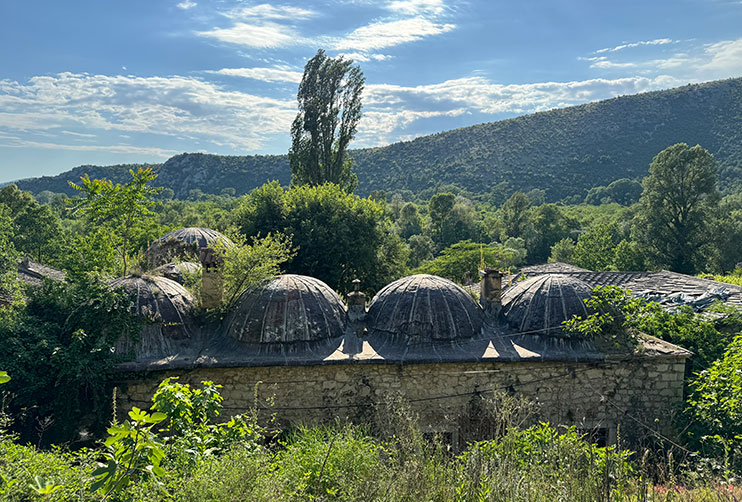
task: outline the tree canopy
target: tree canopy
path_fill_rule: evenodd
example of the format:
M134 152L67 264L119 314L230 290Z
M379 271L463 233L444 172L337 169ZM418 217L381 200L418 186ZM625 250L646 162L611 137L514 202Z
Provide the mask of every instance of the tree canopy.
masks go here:
M655 265L662 266L681 273L694 273L702 264L706 245L710 243L712 235L704 230L707 221L713 218L712 212L718 200L716 164L713 156L699 145L691 147L684 143L678 143L663 150L652 161L648 177L644 179L640 214L635 223L636 234L651 255Z
M346 156L346 150L355 133L361 114L361 96L365 79L359 67L353 65L353 61L342 58L329 58L321 48L314 57L307 62L297 96L299 111L291 127L292 144L289 154L293 185L318 185L328 182L336 184L352 193L357 184L357 178L352 171L352 160Z

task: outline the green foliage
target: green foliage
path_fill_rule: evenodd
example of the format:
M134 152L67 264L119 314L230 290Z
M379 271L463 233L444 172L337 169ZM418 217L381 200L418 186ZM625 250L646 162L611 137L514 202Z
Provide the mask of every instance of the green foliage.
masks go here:
M585 204L597 205L615 203L628 206L638 201L642 192L642 186L639 182L626 178L622 178L612 182L607 186L594 187L589 190L585 200Z
M221 246L220 249L224 257L224 266L223 270L224 284L225 309L229 309L244 290L253 289L263 285L279 273L281 265L294 256L295 252L291 247L291 239L281 234L269 235L263 238L254 238L252 244L248 244L245 237L238 234L232 236L233 246Z
M627 450L620 450L617 446L597 447L591 443L573 427L559 430L545 422L523 430L511 429L499 440L474 443L461 457L462 469L475 471L484 477L477 486L469 486L469 496L473 495L472 491L481 493L481 485L490 486L497 478L499 472L517 472L522 480L522 486L508 487L511 491L505 498L511 500L531 499L529 493L534 487L549 486L554 497L561 500L620 500L627 494L630 480L634 471L629 460L633 452Z
M321 48L315 56L307 62L297 95L299 112L291 127L292 144L289 154L293 185L321 185L325 183L334 183L350 193L354 190L358 182L356 175L352 172L352 160L346 157L346 150L355 133L361 114L361 95L365 80L360 68L342 57L330 59Z
M604 271L610 269L615 259L615 245L613 241L613 234L611 226L604 224L596 224L579 236L572 257L572 263L580 267L595 271Z
M573 258L575 247L574 241L570 238L564 238L553 245L551 249L551 253L547 261L551 263L557 262L566 263L573 263Z
M613 268L618 271L638 271L645 270L646 266L643 253L641 247L635 242L624 239L616 245L614 255Z
M584 301L590 313L585 317L576 316L563 322L563 332L568 335L590 338L601 341L606 341L614 346L636 345L636 329L644 314L644 300L630 297L628 290L613 286L594 287L591 297Z
M156 413L150 414L135 407L128 414L130 419L121 424L114 424L106 430L110 436L105 440L104 445L107 449L102 453L105 459L92 474L94 481L89 490L94 491L100 490L105 493L104 500L113 494L119 492L124 492L130 483L137 481L144 476L151 476L156 480L165 476L165 471L160 465L165 455L162 447L162 443L152 430L159 423L168 417L163 413Z
M302 186L284 190L275 182L263 186L244 198L233 214L234 224L247 236L266 235L277 232L289 236L292 244L297 250L296 255L284 266L287 272L312 276L321 279L338 291L350 291L352 279L358 278L369 291L374 291L405 273L408 250L400 238L391 232L391 222L386 218L382 204L350 194L336 185Z
M463 284L467 279L476 280L483 259L486 266L496 268L504 269L518 264L518 251L499 244L495 245L488 245L466 241L461 241L443 250L439 257L418 267L414 272L430 274L441 276Z
M413 203L408 202L401 207L399 216L396 222L397 232L402 238L407 239L414 235L422 234L423 230L423 222L418 212L417 206Z
M76 439L77 432L95 432L94 426L105 422L105 417L110 416L110 389L106 375L118 361L110 349L121 336L136 336L140 322L130 313L131 300L127 295L109 290L106 285L93 280L82 282L46 282L42 286L28 290L28 302L12 316L4 318L0 324L0 367L12 374L14 379L6 386L14 396L7 409L15 418L14 426L25 440L43 442ZM37 434L38 424L44 422L50 425L43 438Z
M86 173L81 179L81 185L69 182L70 186L82 193L84 197L72 202L73 212L82 214L94 223L110 225L118 239L118 243L122 264L122 275L126 275L127 269L127 254L134 225L144 218L153 214L151 208L155 203L155 196L161 189L149 185L158 175L150 168L139 168L136 172L129 170L132 178L126 185L114 184L111 180L101 179L95 179L91 180Z
M654 158L650 166L650 174L643 182L644 189L640 201L641 209L634 225L634 233L649 253L653 264L683 273L692 273L704 265L712 235L706 231L707 223L712 217L712 211L718 202L719 196L717 189L717 169L714 157L699 145L690 148L684 143L678 143L663 150Z
M4 384L10 381L12 379L11 378L6 371L0 371L0 384Z
M552 247L559 241L568 237L572 230L576 228L576 222L566 217L560 208L554 204L544 204L531 209L529 219L529 227L526 238L529 261L533 263L541 263L546 262L551 253Z
M526 195L521 192L516 192L503 204L499 211L504 227L505 235L511 237L522 237L525 233L527 229L528 219L529 216L528 211L531 205L530 201Z
M410 249L410 253L408 263L410 267L416 267L428 260L432 260L434 255L435 248L435 244L431 238L427 235L412 235L408 240L408 245Z
M692 392L688 400L687 412L692 420L696 422L692 431L696 440L706 444L706 448L718 456L723 456L727 462L727 467L731 466L742 473L742 409L742 335L737 335L724 352L723 357L715 361L705 370L699 373L691 383Z

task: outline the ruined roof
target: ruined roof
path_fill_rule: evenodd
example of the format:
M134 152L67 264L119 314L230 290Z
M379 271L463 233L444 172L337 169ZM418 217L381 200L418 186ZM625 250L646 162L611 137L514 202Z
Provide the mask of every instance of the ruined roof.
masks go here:
M40 285L44 279L49 279L59 281L63 281L65 278L65 272L41 264L33 261L26 257L17 264L18 279L28 284L36 285Z
M575 315L585 317L588 313L584 300L591 297L591 290L590 286L576 278L562 274L544 274L524 280L505 290L502 299L502 312L509 325L520 333L557 334L561 333L561 324Z
M483 321L483 311L470 295L459 286L449 280L432 275L420 274L400 279L388 285L378 292L371 302L368 313L368 328L370 333L424 340L451 340L472 337L479 334Z
M663 270L655 272L602 272L582 271L564 272L564 274L584 282L591 287L612 285L632 290L632 294L654 300L682 294L699 297L711 290L724 289L728 295L725 303L742 307L742 287L735 285L669 271Z
M277 277L260 290L243 292L238 299L227 322L227 335L236 340L247 343L309 342L342 336L345 330L346 318L346 309L341 299L327 284L315 278L299 275L287 274Z
M576 272L588 272L590 271L570 264L559 262L548 263L532 265L521 268L521 272L527 276L546 274L558 274Z
M150 272L154 275L158 275L172 280L182 285L185 281L185 276L195 274L200 274L202 266L198 263L190 262L182 262L176 263L172 262L159 266Z

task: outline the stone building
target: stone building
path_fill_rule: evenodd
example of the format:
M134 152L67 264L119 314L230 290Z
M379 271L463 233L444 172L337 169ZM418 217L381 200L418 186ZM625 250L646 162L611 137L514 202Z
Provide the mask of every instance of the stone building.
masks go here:
M156 305L163 301L175 310L160 309L160 325L182 326L184 330L160 330L144 337L134 349L135 359L120 365L119 409L148 405L158 383L167 376L179 376L182 382L195 384L207 379L223 385L224 407L231 415L257 406L285 426L331 421L336 417L371 421L375 410L391 396L401 395L419 415L424 429L451 434L452 441L464 441L480 421L482 400L497 391L523 395L539 403L538 419L598 432L609 441L614 438L619 424L623 434L646 433L648 428L665 431L683 397L683 381L688 351L649 336L640 336L637 346L618 346L563 334L561 321L587 313L584 301L591 295L591 285L568 273L542 273L503 288L502 274L490 269L483 271L479 303L466 291L449 280L429 275L412 275L385 286L369 303L358 287L347 296L347 303L325 283L310 277L283 274L258 291L244 291L222 325L195 325L190 319L187 298L169 279L159 278L157 294L178 296L173 301L150 300Z

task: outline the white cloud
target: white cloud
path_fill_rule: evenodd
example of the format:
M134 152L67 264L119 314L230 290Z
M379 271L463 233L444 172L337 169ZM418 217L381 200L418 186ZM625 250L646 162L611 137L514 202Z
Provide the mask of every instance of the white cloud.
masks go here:
M70 135L83 138L95 138L96 136L95 134L91 134L75 132L71 131L61 131L62 134Z
M149 77L115 76L63 73L58 75L35 77L24 83L6 80L0 82L0 130L11 131L17 136L22 133L56 132L60 130L69 130L133 132L159 136L207 141L215 145L253 151L259 149L270 135L287 133L296 112L294 100L281 100L226 90L212 83L189 77Z
M121 154L134 154L152 156L163 158L168 158L180 152L173 150L149 147L141 147L129 145L73 145L57 143L43 142L25 140L21 138L9 137L4 135L0 137L0 147L9 148L29 148L53 150L92 151Z
M445 5L443 0L395 0L390 2L387 6L388 9L401 14L412 15L428 14L439 15L445 11Z
M207 72L217 74L247 78L268 82L286 82L297 83L301 82L304 72L294 71L284 67L255 67L253 68L224 68L217 71L211 71Z
M191 1L193 0L183 0L183 1L177 4L177 7L181 9L186 10L190 9L196 6L197 4L198 3Z
M271 22L253 23L237 22L229 28L215 28L211 30L196 32L197 35L216 39L222 42L248 46L258 48L280 48L300 44L303 39L293 27Z
M355 62L382 61L391 59L391 56L382 54L373 54L354 52L349 53L342 53L338 55L347 59L351 59Z
M615 52L620 51L627 48L632 48L642 46L664 45L672 43L676 41L668 38L660 38L656 39L647 41L641 41L630 43L626 43L610 48L603 48L596 51L595 50L595 54L599 54L609 52Z
M302 20L309 19L316 16L317 12L307 9L290 6L278 6L265 3L253 6L234 9L222 14L230 19L247 20L264 20L268 19L275 20Z
M705 54L711 59L701 66L702 71L707 71L713 74L718 74L727 77L733 75L738 76L742 75L742 38L739 39L719 42L706 47Z
M435 23L422 17L411 18L392 21L379 21L356 29L343 38L336 41L334 47L338 50L352 50L366 52L382 49L420 40L426 37L443 34L454 29L456 25Z
M589 67L594 68L611 69L618 68L629 68L636 67L636 63L627 62L623 63L615 62L605 59L601 59L603 60L598 60L592 63Z

